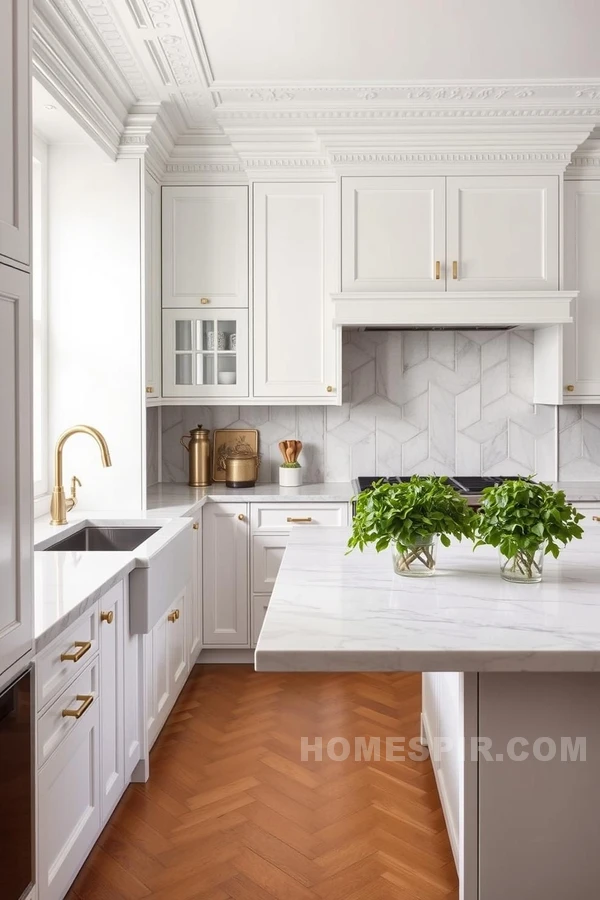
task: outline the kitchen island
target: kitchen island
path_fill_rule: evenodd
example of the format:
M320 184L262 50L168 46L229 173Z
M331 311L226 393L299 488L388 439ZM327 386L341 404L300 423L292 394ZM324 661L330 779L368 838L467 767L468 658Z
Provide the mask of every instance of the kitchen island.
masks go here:
M595 896L600 878L600 819L597 808L600 778L600 527L587 520L585 538L568 546L557 562L546 557L543 583L536 585L514 585L500 579L497 552L487 547L473 552L468 542L439 550L437 575L429 579L403 578L393 574L389 551L378 555L372 549L345 555L349 529L300 527L292 531L256 650L256 669L264 671L423 671L424 675L424 731L438 758L433 761L459 873L462 900L557 900L569 896L577 900Z

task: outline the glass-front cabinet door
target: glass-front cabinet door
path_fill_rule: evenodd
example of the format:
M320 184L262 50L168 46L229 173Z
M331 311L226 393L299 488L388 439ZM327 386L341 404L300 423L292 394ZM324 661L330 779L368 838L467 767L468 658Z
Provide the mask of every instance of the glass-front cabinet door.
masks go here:
M168 397L248 397L248 311L235 309L208 311L197 311L189 309L165 309L163 313L163 396Z

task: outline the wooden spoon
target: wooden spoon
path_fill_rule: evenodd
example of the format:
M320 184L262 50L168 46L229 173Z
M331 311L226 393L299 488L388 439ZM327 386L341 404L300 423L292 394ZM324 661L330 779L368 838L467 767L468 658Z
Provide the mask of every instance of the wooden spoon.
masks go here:
M280 441L278 445L283 458L284 462L288 461L287 458L287 451L286 442L284 441Z

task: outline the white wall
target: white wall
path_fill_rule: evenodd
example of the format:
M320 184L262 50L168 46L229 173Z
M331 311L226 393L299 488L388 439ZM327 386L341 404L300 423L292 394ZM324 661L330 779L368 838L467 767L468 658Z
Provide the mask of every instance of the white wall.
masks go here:
M79 507L93 510L141 508L145 502L145 424L143 420L142 301L142 205L140 161L132 160L111 161L96 148L77 145L51 145L49 157L49 432L51 449L63 429L82 422L98 428L106 437L112 456L113 468L102 469L98 446L89 436L76 435L67 442L64 457L64 478L67 494L71 475L76 474L82 482Z

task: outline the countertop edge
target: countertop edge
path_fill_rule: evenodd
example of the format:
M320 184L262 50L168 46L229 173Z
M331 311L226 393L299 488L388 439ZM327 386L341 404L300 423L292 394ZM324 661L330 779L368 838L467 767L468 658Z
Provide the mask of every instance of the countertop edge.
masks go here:
M124 553L127 557L121 565L68 611L38 635L34 636L33 645L33 653L36 655L46 647L89 609L109 590L117 584L135 568L137 564L133 555Z

